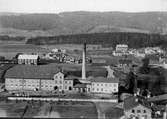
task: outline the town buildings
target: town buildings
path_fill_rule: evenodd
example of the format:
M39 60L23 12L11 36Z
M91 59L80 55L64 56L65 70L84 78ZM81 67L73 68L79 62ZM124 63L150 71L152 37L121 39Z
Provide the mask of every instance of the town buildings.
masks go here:
M110 94L117 93L118 92L118 88L119 80L116 78L110 78L98 77L94 77L96 78L92 78L91 81L91 92L94 93L101 93Z
M117 45L116 46L116 51L127 52L128 50L128 45L124 44L119 44Z
M152 117L152 113L151 106L146 100L139 97L136 97L132 96L127 98L124 100L124 112L126 119L129 118L133 118L137 119L135 118L144 119L151 119Z
M39 56L37 55L21 54L20 54L17 59L18 60L18 64L23 64L36 65L38 64Z
M118 44L117 46L116 44L116 48L114 52L113 50L113 55L115 56L119 56L128 55L128 45L124 44Z
M36 65L38 66L32 65L17 65L7 71L5 75L5 86L6 90L11 91L15 91L13 90L20 91L31 91L36 90L51 91L55 91L76 92L95 93L99 93L110 94L117 93L118 91L119 80L116 78L96 77L89 78L88 81L90 83L83 83L81 82L74 85L74 80L77 78L70 78L72 77L66 75L66 73L62 72L56 65L50 64L48 65Z
M5 88L10 91L15 90L21 90L19 91L28 90L41 90L50 91L54 90L59 91L65 90L63 91L68 91L72 90L73 86L73 80L65 78L64 74L57 68L52 65L33 66L33 65L28 66L22 65L18 65L10 69L6 72L5 79Z

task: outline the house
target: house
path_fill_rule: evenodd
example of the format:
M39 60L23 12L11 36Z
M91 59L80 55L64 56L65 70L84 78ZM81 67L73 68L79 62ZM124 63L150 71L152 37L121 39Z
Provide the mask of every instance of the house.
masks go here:
M37 65L38 64L39 56L37 55L21 54L20 54L17 59L18 60L18 64L28 64Z
M122 68L128 66L126 67L131 67L132 63L132 60L128 59L119 59L118 67Z
M75 92L84 93L87 91L87 84L83 83L79 84L76 84L73 88L73 89Z
M117 45L116 46L116 51L127 52L128 50L128 45L124 44L119 44Z
M50 64L48 65L42 65L38 66L30 65L27 66L23 65L17 65L7 71L5 75L5 86L6 90L11 91L16 90L20 91L25 90L35 90L33 89L48 91L71 91L73 87L73 80L68 78L65 78L64 73L60 71L60 69L55 66L56 65Z
M154 48L148 47L144 49L145 54L155 54L156 52L152 49Z
M51 50L53 51L51 52L55 53L60 52L60 50L56 48L55 48Z
M139 97L136 97L132 96L127 98L124 100L124 112L126 119L128 118L132 118L133 116L133 118L150 119L153 117L151 116L152 114L151 106L146 100Z
M135 52L137 53L134 54L135 57L139 57L144 58L146 55L143 50L139 50Z
M105 93L109 94L116 93L118 92L118 88L119 80L117 78L113 78L109 77L111 78L99 77L95 77L90 79L91 83L91 91L89 92L94 93Z

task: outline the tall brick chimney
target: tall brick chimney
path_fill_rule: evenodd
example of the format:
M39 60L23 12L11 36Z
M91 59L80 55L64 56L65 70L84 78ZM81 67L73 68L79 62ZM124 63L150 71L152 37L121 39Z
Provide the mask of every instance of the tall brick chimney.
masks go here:
M82 64L82 79L86 79L86 43L84 43L83 50Z

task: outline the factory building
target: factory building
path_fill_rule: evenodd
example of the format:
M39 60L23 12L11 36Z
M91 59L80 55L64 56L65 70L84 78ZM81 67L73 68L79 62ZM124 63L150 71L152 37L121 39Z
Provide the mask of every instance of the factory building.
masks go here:
M39 56L37 55L21 54L18 56L17 62L18 60L18 64L23 64L36 65L38 64Z
M116 78L111 78L99 77L95 77L97 78L92 78L91 81L91 92L94 93L109 93L107 94L117 93L118 92L118 88L119 80Z
M64 73L62 72L57 68L53 65L49 64L51 65L43 65L39 66L29 65L28 66L22 65L18 65L10 69L6 72L5 79L5 88L10 91L11 90L38 90L53 91L51 90L60 91L71 91L73 87L73 80L71 79L65 78Z

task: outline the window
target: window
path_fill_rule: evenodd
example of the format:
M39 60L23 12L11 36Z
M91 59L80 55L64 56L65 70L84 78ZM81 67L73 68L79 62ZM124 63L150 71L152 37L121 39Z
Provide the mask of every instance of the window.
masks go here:
M57 80L54 82L57 83Z
M99 84L96 85L99 86Z
M63 88L61 87L60 85L59 89Z
M114 84L114 88L115 87L118 85Z
M107 86L107 84L104 85Z
M65 89L67 89L67 86L65 86Z
M66 84L69 82L65 81L65 85Z
M97 90L98 91L99 91L98 87Z
M72 90L72 87L70 85L69 90Z
M92 88L92 91L94 91L94 88Z
M146 113L146 110L143 110L144 113Z
M101 91L103 91L103 88L101 88Z
M133 108L132 113L135 113L135 110Z
M141 110L137 110L137 113L141 113Z
M61 84L62 84L62 81L58 82Z
M103 84L100 85L103 86Z

